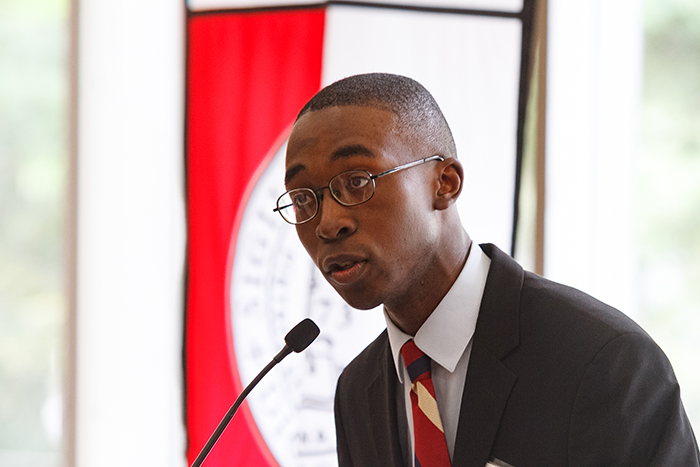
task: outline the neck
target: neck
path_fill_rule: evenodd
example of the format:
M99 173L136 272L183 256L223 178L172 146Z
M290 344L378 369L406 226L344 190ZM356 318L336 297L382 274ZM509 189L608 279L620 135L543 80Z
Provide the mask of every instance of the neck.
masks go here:
M387 314L397 327L407 334L414 336L451 288L464 267L471 250L472 242L466 231L462 230L463 234L451 250L446 252L450 261L441 261L421 282L420 290L405 294L395 300L388 301L384 304Z

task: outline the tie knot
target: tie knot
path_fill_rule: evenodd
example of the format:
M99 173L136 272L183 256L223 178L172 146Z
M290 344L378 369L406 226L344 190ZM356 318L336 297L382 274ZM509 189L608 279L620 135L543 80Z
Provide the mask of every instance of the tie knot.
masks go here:
M402 346L401 353L405 365L412 383L419 379L430 378L431 363L431 359L418 348L413 340L409 340Z

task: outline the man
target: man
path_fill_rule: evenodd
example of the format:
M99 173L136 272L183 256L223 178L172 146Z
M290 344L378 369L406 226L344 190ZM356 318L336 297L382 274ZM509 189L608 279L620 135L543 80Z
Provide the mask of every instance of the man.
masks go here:
M348 77L320 91L300 112L288 142L285 181L288 192L279 198L276 210L295 227L302 244L328 281L350 306L365 310L383 304L388 328L342 372L336 394L337 447L340 466L452 465L457 466L699 466L697 445L680 399L679 388L668 360L648 335L623 314L582 293L527 272L494 245L474 245L461 224L455 204L462 188L463 172L447 122L431 95L419 84L408 78L383 73Z

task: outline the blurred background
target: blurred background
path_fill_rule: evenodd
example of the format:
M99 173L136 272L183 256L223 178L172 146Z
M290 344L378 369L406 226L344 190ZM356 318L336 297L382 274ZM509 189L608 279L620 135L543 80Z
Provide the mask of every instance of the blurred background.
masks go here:
M62 436L62 394L66 352L67 291L66 240L68 142L68 94L69 0L1 0L0 5L0 466L61 466Z
M69 305L71 298L71 238L70 187L70 43L71 5L69 0L0 0L0 466L37 467L65 466L64 409L70 351ZM634 298L629 312L652 336L669 356L681 385L684 404L697 433L700 428L700 372L696 371L700 348L700 128L700 3L695 0L644 0L636 6L638 29L632 33L641 48L639 112L630 123L637 128L633 161L628 170L633 174L631 211L636 232L629 239ZM163 382L180 391L176 376ZM171 341L177 359L180 355L175 338ZM609 256L616 253L616 245L607 245ZM174 413L172 420L181 422L181 413ZM176 399L170 407L179 408ZM543 274L548 275L546 260Z

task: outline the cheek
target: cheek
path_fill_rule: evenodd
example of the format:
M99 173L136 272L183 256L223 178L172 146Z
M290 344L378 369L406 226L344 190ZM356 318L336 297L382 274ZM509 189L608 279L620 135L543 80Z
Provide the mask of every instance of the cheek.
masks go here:
M316 242L317 238L313 230L308 223L296 226L297 235L300 241L307 252L311 258L315 261L316 256L315 255Z
M392 268L398 270L404 266L408 266L414 259L421 241L422 233L422 228L415 218L404 211L400 216L395 212L386 212L381 216L368 221L373 226L367 229L371 234L376 249L381 258L392 264Z
M423 211L413 211L399 219L396 219L392 227L394 232L390 236L393 246L393 250L391 253L397 260L400 259L405 268L410 270L421 269L421 265L428 261L436 249L436 244L438 240L438 229L430 213Z
M397 238L401 238L404 243L420 243L427 241L433 237L435 233L432 212L419 202L394 206L391 210L385 213L385 219L392 219L387 223L389 228L393 229Z

